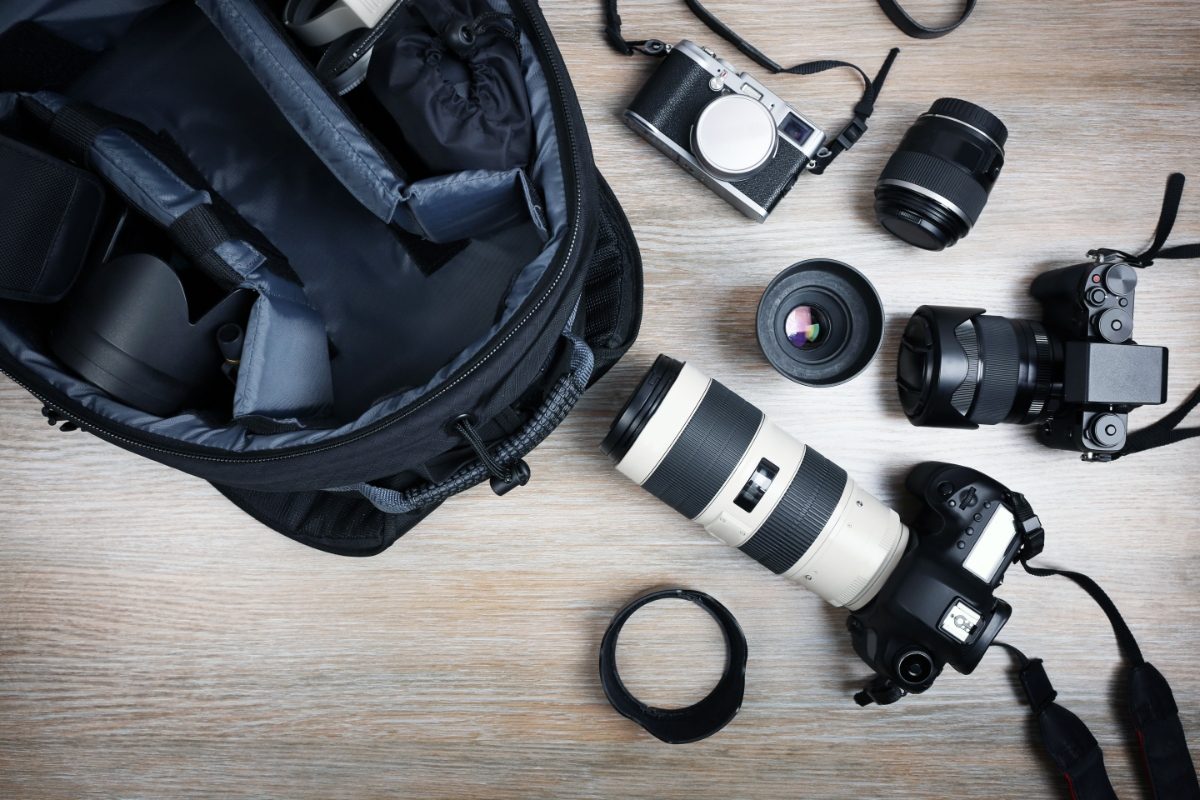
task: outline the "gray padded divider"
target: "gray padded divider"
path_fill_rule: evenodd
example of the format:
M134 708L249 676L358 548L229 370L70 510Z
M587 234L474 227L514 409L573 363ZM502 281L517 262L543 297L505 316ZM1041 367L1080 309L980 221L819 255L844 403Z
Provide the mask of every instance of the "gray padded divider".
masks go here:
M523 170L514 169L502 172L480 170L463 172L421 180L411 185L405 193L405 205L429 240L436 242L450 242L478 236L480 232L506 228L532 220L543 242L548 236L539 201Z
M278 34L277 25L265 17L258 5L237 0L197 0L199 6L245 63L293 127L344 186L370 211L385 222L395 221L413 232L421 232L409 216L398 211L404 180L349 118L307 66Z

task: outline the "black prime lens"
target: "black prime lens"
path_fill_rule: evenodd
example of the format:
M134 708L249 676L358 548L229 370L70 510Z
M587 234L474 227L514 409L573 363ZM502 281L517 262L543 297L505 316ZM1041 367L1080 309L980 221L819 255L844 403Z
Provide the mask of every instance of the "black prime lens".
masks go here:
M966 236L978 219L1004 163L1004 147L1008 134L1005 126L996 116L979 106L956 98L943 98L936 101L909 129L881 173L875 188L875 211L880 224L887 230L904 241L927 250L942 250Z
M1062 395L1062 346L1039 322L986 315L983 309L930 306L922 306L913 314L903 334L897 366L897 383L902 406L910 421L916 425L969 428L1004 422L1026 424L1043 419L1055 410Z
M764 356L780 374L795 382L812 387L834 386L852 378L869 366L881 344L884 330L884 311L878 293L863 274L847 264L829 259L810 259L790 266L771 281L760 300L756 320L757 337Z

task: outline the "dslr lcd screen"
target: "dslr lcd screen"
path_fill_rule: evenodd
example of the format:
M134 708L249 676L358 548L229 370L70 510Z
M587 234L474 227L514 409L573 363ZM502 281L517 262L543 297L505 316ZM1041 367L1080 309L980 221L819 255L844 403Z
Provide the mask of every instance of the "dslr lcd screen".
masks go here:
M788 112L780 126L780 131L797 144L798 146L803 144L813 133L813 128L807 124L794 114Z

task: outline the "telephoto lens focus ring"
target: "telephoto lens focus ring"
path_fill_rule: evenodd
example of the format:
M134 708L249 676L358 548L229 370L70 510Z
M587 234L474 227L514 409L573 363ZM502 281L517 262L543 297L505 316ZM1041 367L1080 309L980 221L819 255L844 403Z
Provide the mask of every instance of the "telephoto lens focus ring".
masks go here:
M690 520L698 516L719 492L749 446L764 418L761 411L718 382L713 381L692 418L670 450L642 487Z
M843 493L848 477L847 472L808 445L794 478L772 513L753 536L742 545L740 549L776 574L783 574L798 562L820 535L833 513Z
M1007 128L1000 119L982 107L968 101L955 98L941 98L932 104L928 114L953 118L973 127L983 133L1001 149L1005 146L1008 135Z

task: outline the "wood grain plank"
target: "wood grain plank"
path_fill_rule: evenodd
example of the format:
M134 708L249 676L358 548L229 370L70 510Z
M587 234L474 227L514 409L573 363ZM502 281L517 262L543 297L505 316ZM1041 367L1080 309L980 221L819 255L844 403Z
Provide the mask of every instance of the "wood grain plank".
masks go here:
M543 4L574 78L599 163L630 215L646 262L646 318L639 343L531 460L535 483L501 500L482 490L457 498L377 559L345 560L308 550L256 525L206 485L79 434L64 435L44 426L33 400L9 381L0 388L0 797L311 797L1000 798L1064 796L1058 780L1037 753L1003 658L990 654L973 676L945 675L930 693L886 709L858 709L848 698L865 673L843 634L844 615L716 542L616 474L596 448L614 409L658 351L690 359L834 459L885 502L903 505L902 478L912 463L933 458L972 464L1028 494L1050 531L1045 561L1096 574L1126 613L1151 660L1175 683L1185 727L1200 731L1199 451L1194 443L1101 466L1038 447L1027 430L1008 425L977 432L922 430L907 425L893 397L893 355L907 313L923 302L982 306L1004 315L1035 314L1027 281L1046 267L1075 263L1094 246L1136 247L1149 239L1167 172L1181 169L1200 181L1195 131L1200 129L1200 6L1191 0L985 1L963 29L934 43L903 40L870 0L712 0L708 5L779 61L840 56L872 69L893 44L903 48L865 139L824 177L804 176L765 226L747 222L625 129L618 114L653 64L612 54L602 43L599 2L548 0ZM612 612L644 589L689 585L715 595L740 618L751 648L744 710L724 732L702 743L674 748L655 741L608 708L596 676L596 648ZM938 96L959 95L997 111L1011 129L1005 171L977 228L950 252L921 253L885 236L870 212L873 181L906 126ZM776 376L757 351L752 324L758 295L779 269L814 255L839 258L866 272L889 310L881 357L857 380L829 390L802 389ZM1100 612L1068 583L1013 574L1001 593L1017 609L1004 637L1045 658L1064 702L1093 726L1121 797L1139 796L1140 778L1121 711L1112 637ZM1200 382L1200 349L1194 344L1200 274L1193 265L1162 262L1139 285L1138 339L1171 347L1171 404ZM672 634L629 650L629 661L678 659L658 690L683 699L710 680L716 639L682 623ZM843 121L860 89L852 74L763 79L823 125ZM720 44L674 0L625 0L627 33ZM1200 191L1192 184L1176 227L1176 241L1200 240ZM948 19L943 0L910 0L914 12ZM1134 415L1144 425L1168 410L1146 407Z

